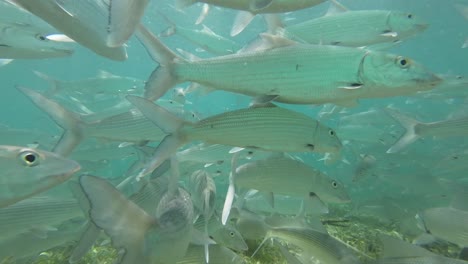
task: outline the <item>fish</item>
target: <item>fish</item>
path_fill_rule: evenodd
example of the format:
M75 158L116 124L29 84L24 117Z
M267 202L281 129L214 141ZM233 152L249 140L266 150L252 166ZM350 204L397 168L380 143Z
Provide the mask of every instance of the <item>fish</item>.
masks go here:
M80 169L80 165L76 162L47 151L17 146L0 145L0 166L2 170L0 177L1 181L0 190L0 209L9 206L25 199L41 193L70 179L70 177Z
M439 121L424 123L405 115L397 110L389 108L385 108L386 112L407 130L387 151L387 153L395 153L400 151L420 138L431 137L436 137L440 138L442 137L465 136L468 131L468 116Z
M244 236L247 234L253 235L255 234L260 237L264 237L264 241L272 238L281 240L296 246L306 253L313 253L314 258L318 260L322 263L333 264L355 264L362 263L357 256L358 252L348 246L344 243L337 239L327 233L323 226L317 225L314 229L290 225L283 226L272 226L265 223L264 220L256 216L244 216L241 213L241 218L237 218L237 226L239 230Z
M234 184L238 187L249 189L255 189L262 192L286 195L290 196L303 198L311 196L318 196L319 199L327 203L345 203L350 202L350 198L344 186L340 181L329 176L299 161L286 157L279 156L274 156L267 159L259 160L243 164L236 168L234 175Z
M16 237L20 234L25 233L32 232L38 237L47 237L48 232L56 230L56 227L62 223L73 218L83 218L83 214L76 200L72 198L41 196L36 196L21 201L17 203L4 208L0 208L0 230L2 233L1 241Z
M193 206L189 194L181 188L177 188L174 192L166 192L159 202L155 216L150 215L134 203L130 201L107 181L93 176L80 176L79 181L80 185L89 202L89 214L94 224L111 237L113 246L119 249L124 249L125 253L121 255L118 263L126 264L135 263L172 263L181 259L188 247L190 241L193 217Z
M204 230L207 237L208 235L208 221L213 215L215 208L216 190L216 186L214 180L208 172L202 170L198 170L193 172L190 176L188 180L188 188L191 195L192 201L194 206L197 210L203 217L205 220L205 226ZM205 257L206 263L209 263L209 244L205 242Z
M50 87L45 94L49 96L57 94L73 94L76 96L77 93L92 94L115 95L124 94L122 95L131 94L135 94L144 87L145 81L136 78L125 76L120 76L101 70L97 76L95 77L78 80L69 81L59 80L39 71L33 71L35 75L49 83Z
M443 264L464 264L468 263L467 261L445 257L440 255L435 254L423 248L393 237L387 235L379 234L379 238L383 245L383 255L376 260L371 262L377 264L411 264L420 263Z
M172 36L177 34L178 35L200 47L204 50L213 54L218 55L223 55L232 54L236 52L242 48L241 45L232 40L217 34L214 32L207 26L203 24L201 29L192 29L176 25L176 24L167 18L168 17L163 16L167 22L171 26L158 35L162 37L167 37Z
M29 258L56 247L65 246L73 243L79 237L82 230L82 226L77 225L70 221L60 225L57 230L51 231L47 233L47 237L39 237L36 232L32 231L25 233L19 234L16 236L0 241L0 261L5 261L6 258L12 259L20 263L20 261Z
M303 114L272 105L236 110L220 114L192 123L179 119L161 107L146 99L134 96L126 96L128 100L134 105L150 120L168 134L163 140L153 154L152 159L139 174L139 179L150 173L177 150L181 146L197 139L206 143L228 145L238 147L256 148L271 151L335 153L340 153L341 143L334 130Z
M56 102L33 90L23 87L17 87L23 93L37 106L44 111L65 131L55 146L53 152L67 157L85 137L91 137L107 139L116 141L131 142L156 141L161 141L166 134L151 122L137 110L133 110L90 122L86 122L84 116L69 111Z
M68 45L64 45L64 43L55 41L48 39L42 28L35 27L34 25L15 23L5 23L0 21L0 58L7 59L41 59L65 57L71 56L74 52L74 49Z
M227 0L177 0L175 5L179 8L186 7L198 2L199 2L242 11L236 16L230 35L235 36L242 32L252 20L256 14L273 13L281 13L295 11L318 5L326 1L324 0L312 0L294 1L272 0L240 0L235 2ZM199 20L196 22L200 22L200 18Z
M449 207L437 207L433 208L429 208L417 214L417 218L422 222L422 226L428 233L437 238L449 241L458 245L461 247L468 247L468 211L461 210L457 208ZM450 222L450 224L446 223Z
M329 10L324 16L292 25L273 29L280 36L300 42L312 44L331 45L335 45L353 47L366 47L381 43L396 43L422 32L428 27L428 23L418 16L412 13L393 10L350 10L334 1L330 1L331 5Z
M208 231L209 237L213 239L217 244L234 250L238 252L241 251L246 251L248 248L248 246L240 233L233 224L228 222L226 225L222 225L219 216L215 215L208 220ZM194 227L199 230L203 230L205 227L205 220L203 217L199 217L195 223Z
M432 89L441 82L441 78L432 73L420 64L406 57L382 52L356 48L324 45L315 45L297 44L254 52L249 52L193 61L188 61L175 54L142 25L138 29L136 35L143 44L152 58L160 64L151 74L145 87L145 98L155 100L161 97L169 89L178 83L190 81L206 87L258 97L261 101L273 101L294 104L317 104L332 103L348 107L357 105L357 100L361 98L378 98L413 94L419 91Z
M9 0L13 3L30 12L48 23L58 30L78 43L91 50L97 54L112 60L121 61L126 60L128 56L124 46L114 47L107 46L107 32L109 20L107 16L102 16L102 13L109 9L108 3L102 1L80 2L78 5L76 1L67 0L58 2L54 0L41 1L15 0Z
M115 48L122 47L125 43L132 35L140 21L149 2L149 0L109 0L109 12L108 17L106 45L109 47Z

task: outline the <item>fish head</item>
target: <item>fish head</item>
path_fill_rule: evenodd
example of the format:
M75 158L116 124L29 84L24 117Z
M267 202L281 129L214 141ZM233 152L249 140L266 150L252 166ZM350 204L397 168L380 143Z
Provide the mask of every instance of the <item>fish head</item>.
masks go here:
M58 41L56 41L49 39L42 29L34 27L33 25L16 23L18 24L0 24L0 28L2 29L2 39L0 46L3 56L14 58L36 59L44 58L61 57L71 56L74 51L70 46Z
M342 144L335 131L327 126L320 124L317 125L315 132L315 140L316 144L307 144L312 148L314 152L324 153L328 153L337 154L341 152Z
M80 169L80 165L73 160L69 160L54 153L35 149L12 146L0 146L0 165L2 169L0 191L0 205L9 200L14 200L18 201L44 191L69 179L72 175Z
M244 251L248 250L248 247L244 239L238 230L237 230L232 226L228 224L229 225L222 226L214 232L211 234L213 238L216 242L229 248L233 249L237 251Z
M324 175L322 178L325 179L320 189L322 189L317 194L321 200L332 203L347 203L351 201L351 200L349 196L344 185L344 184L337 180Z
M400 39L404 38L409 37L423 31L428 27L428 23L421 18L411 13L404 12L392 11L389 15L387 21L387 26L389 27L390 31L395 33L396 39Z
M362 60L359 71L359 76L363 84L363 89L366 89L366 98L379 97L385 97L406 95L413 94L419 91L431 90L437 86L443 80L420 64L407 57L381 52L368 51Z

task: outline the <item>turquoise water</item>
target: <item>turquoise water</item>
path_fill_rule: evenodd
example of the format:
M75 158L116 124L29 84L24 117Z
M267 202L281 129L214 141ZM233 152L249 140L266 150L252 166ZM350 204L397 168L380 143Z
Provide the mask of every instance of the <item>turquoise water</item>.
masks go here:
M428 208L449 206L455 198L455 192L466 185L466 155L467 147L466 134L445 138L435 138L429 137L418 140L396 154L386 154L387 150L406 130L382 110L389 106L424 123L463 117L468 115L467 99L468 49L462 47L468 36L468 20L457 10L457 4L468 8L468 1L458 0L385 0L344 0L340 2L351 10L399 10L415 14L429 23L429 27L424 31L385 51L408 57L420 63L432 72L454 79L456 75L465 77L446 84L448 88L457 87L455 93L440 92L437 96L426 98L420 95L360 100L359 105L327 116L322 114L326 106L293 105L279 104L283 107L303 113L335 129L344 144L341 160L328 165L321 161L322 154L294 154L310 166L322 171L344 183L352 202L344 205L330 205L330 219L351 219L352 226L348 228L329 226L329 232L370 255L374 252L363 247L373 244L377 230L387 233L394 232L407 240L412 240L422 233L413 218L416 214ZM3 87L0 99L1 123L11 128L40 131L49 135L60 135L62 130L46 114L31 103L15 86L22 86L37 90L47 89L49 83L37 77L32 71L40 71L59 80L77 80L94 77L102 70L121 76L126 76L146 80L157 65L136 38L132 37L127 43L128 60L117 62L99 56L75 43L75 52L72 57L35 60L20 59L0 68L0 79ZM252 97L219 91L205 95L187 94L184 108L202 118L232 110L248 107ZM181 12L173 9L173 1L150 1L142 21L153 33L163 32L168 26L159 13L165 14L178 25L191 28L201 9L201 5L197 4L186 8ZM219 35L228 37L236 12L228 9L213 7L203 23ZM114 161L104 156L105 165L100 164L96 170L88 169L89 173L107 178L120 178L137 157L133 156ZM328 2L318 6L282 15L288 25L323 15L328 8ZM203 58L214 57L177 35L161 39L171 49L180 48ZM258 15L242 33L232 39L241 45L245 45L266 29L265 23ZM219 210L221 211L227 187L230 164L222 164L218 169L221 175L217 177ZM438 254L456 258L460 247L440 239L438 244L428 247ZM300 208L298 202L294 201L289 205L277 208L284 215L289 206ZM375 111L365 116L356 115L370 110ZM171 99L172 92L168 92L163 98ZM263 260L263 264L280 260ZM455 128L462 131L467 129L460 126ZM279 249L270 248L276 255ZM2 139L3 144L8 144L8 139ZM365 154L371 159L363 160ZM187 87L187 83L176 87ZM358 127L352 131L350 125ZM265 259L269 252L262 255ZM354 237L350 230L356 233Z

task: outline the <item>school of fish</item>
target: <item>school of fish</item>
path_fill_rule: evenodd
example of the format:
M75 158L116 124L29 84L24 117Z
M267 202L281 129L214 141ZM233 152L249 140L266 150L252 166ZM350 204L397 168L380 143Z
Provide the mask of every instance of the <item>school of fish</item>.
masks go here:
M1 112L9 116L0 123L0 263L34 263L205 264L250 263L329 264L459 264L468 263L468 82L463 75L468 68L467 43L468 2L463 0L444 1L464 29L455 37L464 43L454 48L464 64L459 72L426 64L424 58L411 59L411 52L400 53L406 42L420 43L433 25L421 15L401 9L353 9L353 1L345 5L336 0L0 0L0 73L16 66L21 75L7 75L14 85L6 87L21 99ZM91 68L99 73L91 77L63 78L48 69L74 76ZM115 75L114 67L143 75ZM34 128L11 125L20 120ZM27 111L33 120L19 118ZM71 67L61 70L61 61ZM33 67L20 65L34 61Z

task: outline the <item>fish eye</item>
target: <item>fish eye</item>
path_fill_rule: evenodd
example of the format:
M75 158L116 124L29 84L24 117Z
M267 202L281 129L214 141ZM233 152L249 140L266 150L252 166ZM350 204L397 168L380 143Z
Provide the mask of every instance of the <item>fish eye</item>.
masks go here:
M407 18L412 19L413 17L413 15L411 13L407 15Z
M332 181L331 183L333 188L337 188L338 187L338 183L336 181Z
M310 144L305 145L312 150L314 150L315 147L314 144L312 144L308 143Z
M232 237L234 237L235 233L234 235L234 231L233 233L232 231L228 234Z
M329 130L329 134L330 136L334 136L335 134L336 133L332 130Z
M37 153L30 151L24 151L19 154L19 155L21 162L25 165L30 167L35 166L39 164L39 158Z
M46 37L40 34L38 34L37 33L36 38L42 41L44 41L48 40Z
M398 66L402 68L406 68L409 67L410 63L411 62L407 59L403 57L399 56L398 58L397 56L396 62Z

